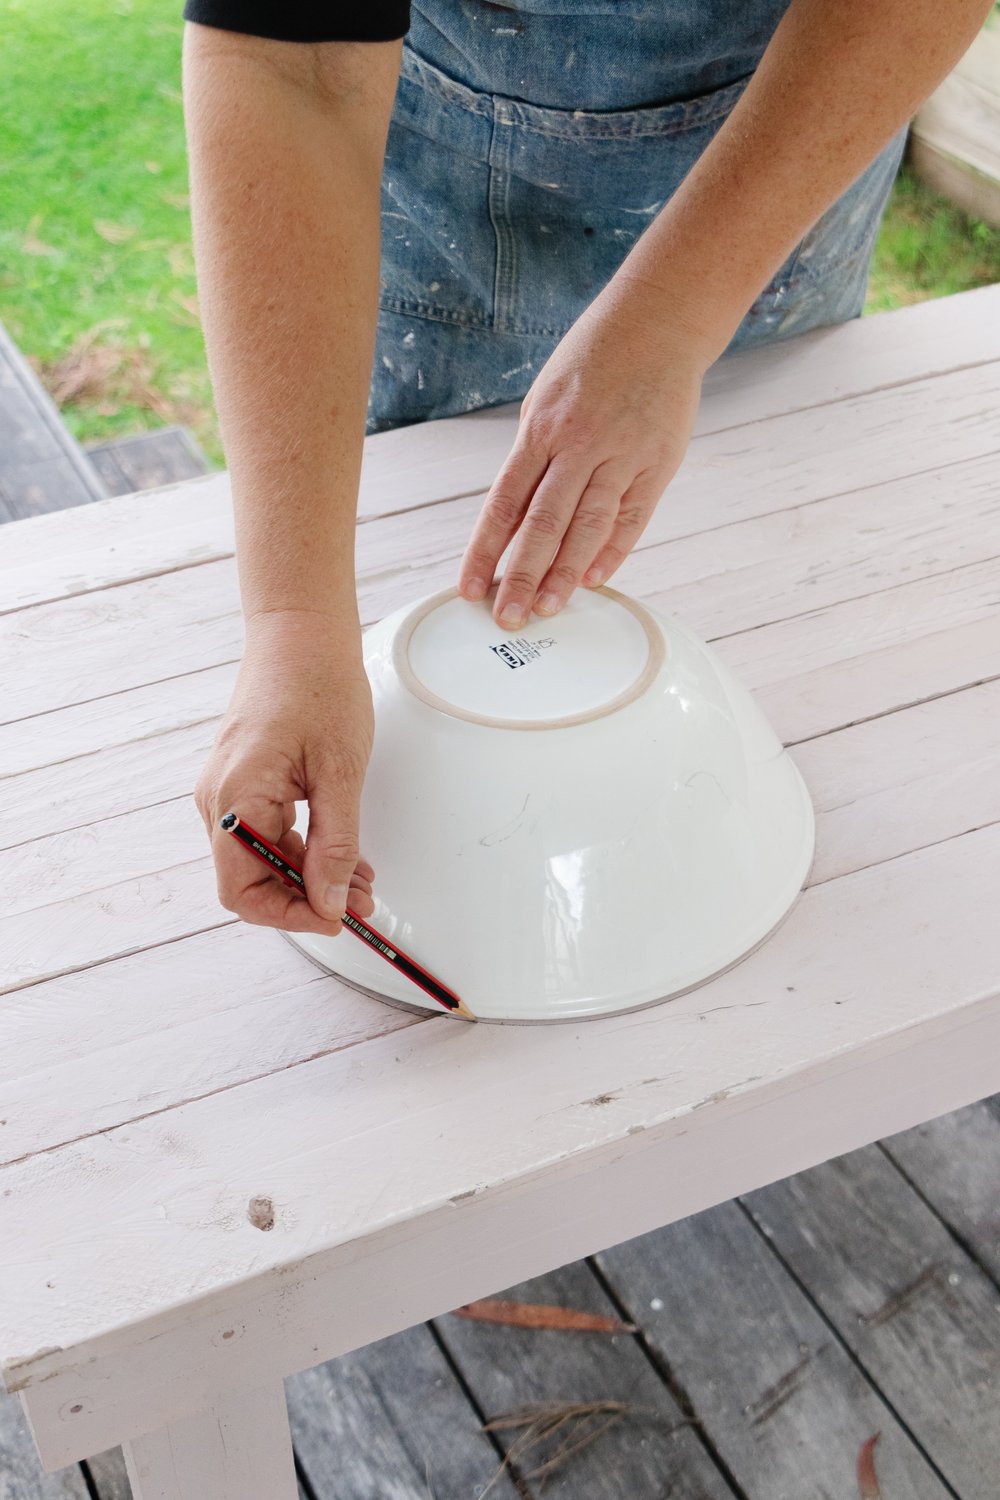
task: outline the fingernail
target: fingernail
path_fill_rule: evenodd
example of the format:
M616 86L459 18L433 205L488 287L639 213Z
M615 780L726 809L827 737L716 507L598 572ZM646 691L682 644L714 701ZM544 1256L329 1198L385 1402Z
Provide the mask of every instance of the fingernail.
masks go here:
M345 913L348 897L348 889L347 885L337 886L331 884L326 889L324 897L324 903L331 918L340 918Z
M466 598L472 601L478 601L485 597L487 590L487 584L485 579L477 577L469 580L465 590Z
M499 623L506 628L518 628L522 624L523 618L522 607L512 604L504 607L499 618Z
M585 576L585 580L588 584L595 585L599 585L603 583L607 575L604 569L600 567L596 567L587 570Z
M555 613L561 606L561 601L559 595L550 592L546 592L540 596L535 607L537 612L541 614L548 614Z

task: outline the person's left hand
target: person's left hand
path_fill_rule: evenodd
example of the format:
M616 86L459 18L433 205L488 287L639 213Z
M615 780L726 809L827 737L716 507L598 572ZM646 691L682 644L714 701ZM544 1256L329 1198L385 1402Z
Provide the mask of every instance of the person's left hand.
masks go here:
M559 612L578 585L600 586L621 565L639 538L686 451L698 405L704 371L710 361L696 332L657 313L663 294L644 283L618 276L611 281L560 341L522 401L516 439L484 502L462 561L458 590L468 600L482 599L492 585L497 562L515 533L519 531L494 601L493 616L504 629L521 629L533 610L545 617Z

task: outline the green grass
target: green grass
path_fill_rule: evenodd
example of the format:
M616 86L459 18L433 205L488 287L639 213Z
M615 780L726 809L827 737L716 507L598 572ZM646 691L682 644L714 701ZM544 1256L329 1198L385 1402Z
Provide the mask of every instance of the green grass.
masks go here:
M191 428L214 461L222 459L197 311L190 233L180 82L181 0L0 0L0 33L4 40L4 95L0 118L0 314L17 343L41 372L73 432L86 443L177 420ZM1000 230L970 220L903 171L893 191L878 243L865 311L876 311L1000 280Z
M871 271L865 313L876 312L1000 281L1000 228L969 218L918 180L904 167L895 183L881 227Z
M0 110L0 309L16 344L45 371L49 387L64 394L63 413L70 428L85 442L178 420L191 427L215 459L220 458L201 334L196 312L180 84L181 0L0 0L0 34L3 40L3 104Z

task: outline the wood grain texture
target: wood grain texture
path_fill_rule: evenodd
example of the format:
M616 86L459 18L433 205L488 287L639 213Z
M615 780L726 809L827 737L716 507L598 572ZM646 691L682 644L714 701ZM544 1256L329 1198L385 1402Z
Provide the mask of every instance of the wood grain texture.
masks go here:
M496 1289L506 1264L524 1278L680 1217L995 1090L1000 1027L995 923L969 923L970 893L1000 875L1000 830L988 828L810 890L770 944L711 986L660 1007L570 1028L455 1027L440 1018L11 1165L0 1172L0 1222L22 1248L5 1312L6 1381L26 1391L50 1463L110 1445L156 1384L164 1410L187 1410L258 1360L290 1373ZM103 1390L107 1360L129 1370L128 1386L94 1407L80 1401L80 1391ZM264 1237L247 1224L247 1201L262 1192L275 1204L275 1232ZM137 1258L126 1285L114 1269L109 1247L124 1236ZM241 1319L240 1346L219 1345L221 1317ZM161 1356L167 1332L184 1380L169 1381ZM75 1390L80 1413L60 1417ZM575 1067L558 1066L571 1040ZM823 933L838 932L835 962ZM511 1086L524 1081L512 1113Z
M792 459L791 433L805 434L805 453L815 427L819 470L855 467L863 484L875 482L862 412L874 392L883 392L880 408L906 421L918 467L935 465L934 434L949 447L947 412L929 409L917 421L913 403L933 408L928 392L942 374L967 371L972 390L981 386L974 367L1000 359L998 288L989 287L833 328L821 329L771 347L726 357L710 370L690 452L653 523L685 527L663 536L690 533L719 523L714 492L730 470L738 491L744 467L727 459L754 459L756 433L744 447L724 436L728 429L780 420L770 460ZM0 612L231 556L234 547L227 475L211 475L200 481L167 488L155 496L112 498L84 511L35 519L7 534L0 564ZM467 497L460 523L467 534L484 494L508 454L517 429L517 402L448 419L417 424L365 439L358 509L362 537L368 522L420 510L419 535L433 536L437 506L456 496ZM910 444L886 444L884 427L878 443L907 474ZM764 509L782 485L770 482L765 461L757 504ZM795 420L811 408L825 408L814 419ZM813 482L817 497L836 492ZM852 428L860 425L857 454ZM681 500L691 494L693 509Z
M0 1160L8 1163L63 1141L74 1140L248 1081L274 1071L422 1023L425 1019L382 1003L321 972L272 930L230 921L223 926L119 960L113 968L95 964L22 993L17 1002L0 1007L0 1096L5 1110L0 1135ZM254 974L253 991L232 976Z
M943 156L967 168L969 177L981 181L982 191L978 204L974 197L969 211L979 211L996 221L1000 206L1000 32L993 12L964 55L919 109L911 127L915 141L930 147Z
M877 1467L882 1493L894 1500L943 1500L950 1495L908 1432L778 1260L736 1202L728 1203L610 1249L596 1259L629 1314L642 1321L647 1342L686 1396L743 1493L775 1500L836 1500L857 1494L857 1457L864 1442L878 1430Z
M1000 362L852 401L758 423L741 448L730 432L711 438L692 452L615 584L655 605L674 580L685 581L685 619L711 638L745 628L749 608L753 627L897 586L923 574L930 580L962 565L974 547L968 528L996 513L987 472L1000 443L993 411L1000 392ZM233 661L241 653L243 636L234 559L225 558L58 602L17 610L0 619L0 651L14 661L0 723ZM430 523L423 512L361 529L358 537L359 602L365 623L456 580L458 562L482 497L436 507ZM760 560L762 597L755 600L751 566L739 571L717 603L718 578L712 570L715 555ZM656 544L711 530L679 555L673 580L668 561L662 569ZM885 534L872 517L884 487L909 478L885 502L898 524ZM719 538L718 529L791 511L797 515ZM904 421L914 432L913 442L886 444L885 429ZM842 502L821 512L810 535L814 503L825 496ZM909 527L908 498L916 508L914 540L898 543ZM824 546L836 535L832 567L823 569ZM778 559L782 541L790 555L784 576ZM867 516L868 543L854 534ZM925 469L935 472L915 487L911 481ZM795 545L795 531L804 532L808 541ZM769 599L778 579L779 603ZM856 489L872 493L852 501Z
M108 495L113 496L144 491L198 477L207 472L211 465L188 429L180 426L169 426L94 445L86 450L88 460L100 473Z
M428 1328L420 1325L289 1379L286 1383L293 1441L302 1469L319 1500L472 1500L484 1490L501 1462L494 1447L480 1428L480 1419ZM501 1476L490 1489L490 1500L519 1500L509 1476Z
M97 473L63 423L49 395L4 328L0 324L0 522L32 517L101 499L107 493Z
M887 1156L874 1145L749 1195L746 1207L851 1350L883 1388L892 1390L895 1409L956 1493L966 1500L993 1500L1000 1463L1000 1429L996 1420L1000 1365L1000 1299L998 1289L894 1168ZM960 1428L953 1418L957 1407L962 1413Z
M1000 1200L996 1191L1000 1175L1000 1096L994 1095L954 1112L927 1121L878 1143L883 1151L945 1221L987 1273L1000 1285Z
M1000 1041L1000 935L980 894L1000 887L1000 834L993 787L1000 567L992 544L1000 357L993 294L852 326L719 369L684 468L617 582L712 637L805 763L829 835L811 887L770 942L731 973L668 1006L564 1028L450 1027L442 1017L412 1019L321 976L275 934L243 927L218 909L205 835L185 789L225 701L242 640L224 476L15 525L0 570L0 650L11 663L0 746L5 840L18 861L3 937L6 993L0 1019L15 1047L6 1078L16 1107L1 1111L0 1232L20 1247L5 1286L0 1344L7 1386L22 1390L45 1464L58 1465L208 1409L225 1390L298 1371L509 1285L995 1092ZM515 432L516 408L385 434L367 444L358 572L366 620L452 581L471 522ZM247 1206L261 1196L270 1203L267 1234ZM261 963L259 991L244 979Z
M435 1325L487 1420L546 1403L622 1403L620 1414L606 1413L560 1430L556 1436L522 1451L513 1468L532 1493L542 1494L549 1500L607 1500L608 1495L670 1496L672 1500L728 1500L734 1493L685 1415L633 1336L526 1329L480 1324L445 1314ZM501 1295L514 1300L548 1303L608 1315L616 1309L586 1263L579 1262L507 1290ZM558 1453L561 1444L583 1439L590 1433L594 1439L561 1459L543 1480L532 1473ZM524 1432L524 1427L497 1432L508 1453Z
M6 1080L15 1123L3 1160L125 1120L132 1094L109 1095L100 1088L109 1036L75 1023L83 997L88 991L111 996L106 1006L116 1058L129 1059L137 1099L156 1098L159 1109L259 1073L269 1048L284 1066L314 1054L318 1040L306 1003L297 1033L288 1032L293 958L273 933L253 933L237 925L210 893L211 874L204 829L186 790L193 783L204 744L187 745L189 759L169 760L161 769L153 754L171 736L153 736L129 767L122 753L85 757L84 763L101 778L88 781L86 805L98 820L54 834L28 838L36 818L43 820L46 792L53 805L64 804L46 778L15 777L18 829L6 823L13 888L6 917L0 987L38 991L0 1010L0 1049L22 1071ZM997 762L1000 685L996 681L800 744L796 753L817 810L817 855L810 886L955 836L1000 818L999 779L990 773ZM207 932L191 944L176 944L191 931L220 928L218 951L243 972L259 972L261 987L252 1002L254 1031L241 1033L238 1018L226 1026L202 994L202 983L177 983L183 965L206 963L202 947L215 952L216 934ZM176 1016L163 1036L163 1052L147 1053L147 1037L130 1035L136 1002L127 1000L127 1019L115 1023L115 995L127 996L129 968L145 973L150 993L173 992ZM331 981L334 995L351 996L352 1038L363 1041L365 1024L376 1030L382 1006ZM158 797L151 805L123 815L102 807L99 796L139 790ZM50 1106L51 1088L39 1089L41 1079L70 1081L54 1097L66 1101L67 1115L58 1131ZM43 1039L31 1057L27 1027L39 1016ZM289 994L270 995L270 974L284 975ZM306 959L295 957L303 981L316 975ZM111 961L139 949L121 970L105 968ZM221 965L207 965L207 984L218 984ZM170 787L158 774L177 774L178 782ZM59 971L67 977L54 983L39 983ZM322 1017L326 1001L311 989ZM87 964L76 982L69 971Z

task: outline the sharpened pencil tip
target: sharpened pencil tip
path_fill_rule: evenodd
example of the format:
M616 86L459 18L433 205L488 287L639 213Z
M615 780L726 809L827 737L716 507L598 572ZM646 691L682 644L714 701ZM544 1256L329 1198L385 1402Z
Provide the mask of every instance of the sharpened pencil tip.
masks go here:
M478 1019L468 1006L459 998L456 1013L465 1019L471 1021L475 1021Z

